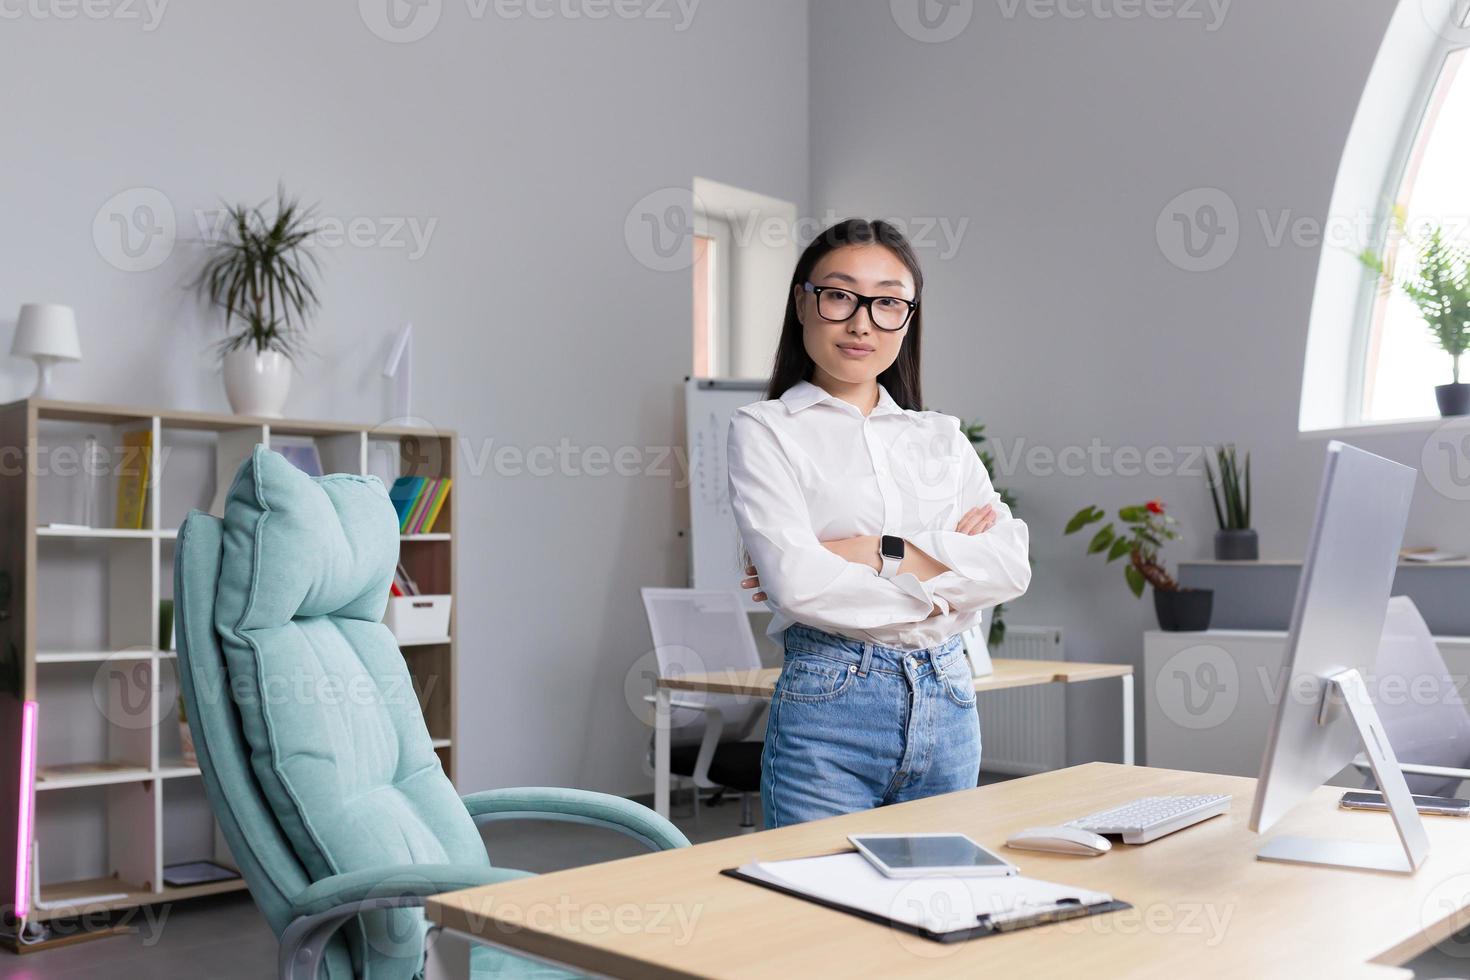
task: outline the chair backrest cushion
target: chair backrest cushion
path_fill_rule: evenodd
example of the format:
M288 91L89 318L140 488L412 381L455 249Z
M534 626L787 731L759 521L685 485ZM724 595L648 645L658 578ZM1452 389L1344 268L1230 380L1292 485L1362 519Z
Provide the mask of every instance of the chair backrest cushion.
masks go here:
M1395 754L1400 762L1459 768L1470 766L1470 718L1456 682L1421 614L1408 596L1395 596L1390 600L1371 687L1375 706ZM1455 795L1460 778L1408 774L1405 778L1413 794Z
M382 620L398 555L398 520L385 488L378 478L338 474L313 479L277 453L257 445L227 494L215 619L252 768L288 840L313 880L337 873L408 863L489 864L479 834L433 751L403 653Z

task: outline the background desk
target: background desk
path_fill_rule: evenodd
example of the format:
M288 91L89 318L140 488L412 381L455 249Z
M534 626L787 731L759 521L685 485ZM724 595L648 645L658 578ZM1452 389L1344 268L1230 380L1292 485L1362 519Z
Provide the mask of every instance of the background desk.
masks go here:
M780 668L767 668L756 671L692 674L677 678L658 679L655 695L655 811L667 818L669 810L670 760L669 716L673 691L684 691L739 695L768 700L774 691ZM994 659L992 674L974 679L976 693L1048 683L1069 683L1115 677L1122 679L1122 714L1123 762L1130 766L1134 762L1132 665L1007 659Z
M1255 779L1093 763L971 790L805 824L435 897L427 905L428 918L445 927L430 959L439 977L457 975L468 941L487 941L594 973L658 978L779 976L1240 977L1406 977L1399 965L1470 923L1470 819L1426 818L1432 853L1413 876L1260 862L1254 856L1266 838L1247 831ZM845 849L851 832L962 831L996 850L1018 828L1056 823L1147 794L1233 793L1232 812L1142 846L1120 845L1097 859L1006 850L1027 875L1110 892L1135 908L952 945L940 944L717 874L747 861L795 858ZM1394 835L1388 815L1337 809L1338 789L1321 788L1267 835L1292 833L1387 841Z

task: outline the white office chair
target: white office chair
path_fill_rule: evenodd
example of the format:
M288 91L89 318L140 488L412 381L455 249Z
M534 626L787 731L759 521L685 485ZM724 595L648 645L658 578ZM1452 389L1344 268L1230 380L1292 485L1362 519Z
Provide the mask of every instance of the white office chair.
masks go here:
M982 621L976 626L962 634L962 641L974 675L976 677L988 676L994 672L987 641L993 613L993 607L987 607L983 612Z
M698 819L698 790L712 790L715 803L727 789L740 794L742 807L741 826L743 832L754 831L750 795L759 792L761 741L747 741L767 704L762 698L680 691L670 702L671 773L691 779L695 787L695 815ZM754 673L762 668L742 593L732 591L645 587L641 590L661 678L685 674L719 672Z
M1424 619L1408 596L1391 598L1370 690L1393 751L1399 760L1412 793L1424 795L1455 796L1461 782L1470 778L1470 713ZM1365 776L1368 788L1376 788L1366 758L1360 755L1353 763Z

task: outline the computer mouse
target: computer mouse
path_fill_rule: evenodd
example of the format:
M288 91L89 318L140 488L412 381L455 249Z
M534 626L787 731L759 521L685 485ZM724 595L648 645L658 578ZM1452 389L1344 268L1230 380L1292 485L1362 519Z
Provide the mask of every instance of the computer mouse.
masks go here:
M1024 829L1014 834L1006 841L1006 845L1013 848L1080 855L1096 856L1111 850L1111 843L1106 837L1077 828L1065 826L1044 826Z

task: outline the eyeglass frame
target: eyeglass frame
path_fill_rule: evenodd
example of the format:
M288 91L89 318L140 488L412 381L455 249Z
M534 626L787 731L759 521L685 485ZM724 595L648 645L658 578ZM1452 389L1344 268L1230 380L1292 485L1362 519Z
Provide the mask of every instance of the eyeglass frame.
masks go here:
M817 312L826 322L843 323L853 318L860 309L866 310L870 322L876 329L886 332L896 332L904 329L918 308L919 300L910 300L897 296L868 296L857 293L851 289L843 286L818 286L807 280L803 285L804 290L817 298ZM837 320L822 314L820 307L820 294L829 290L837 290L850 294L858 301L852 312L847 317ZM908 311L902 323L897 327L892 328L880 326L872 314L871 303L877 299L894 300L905 303L908 307Z

